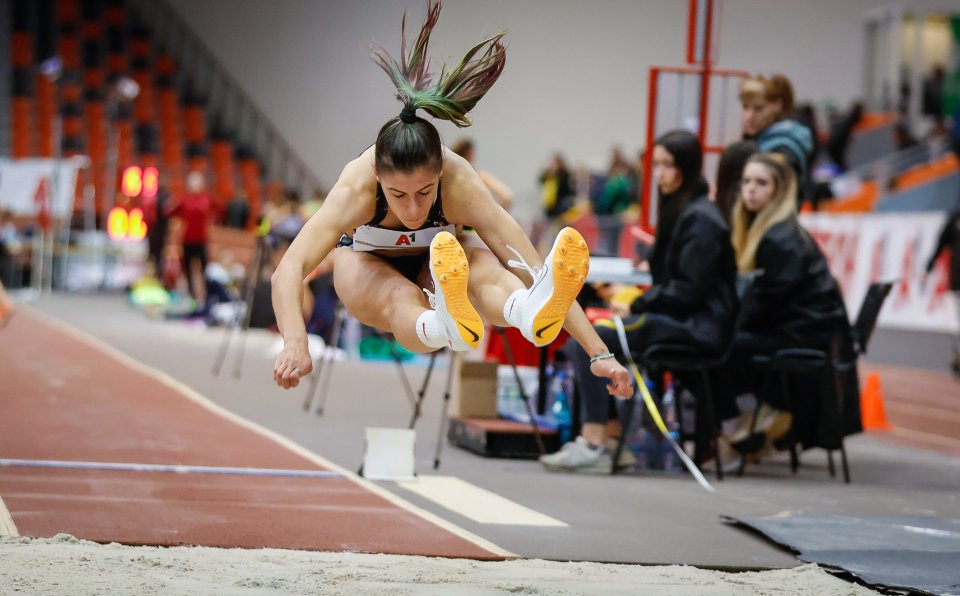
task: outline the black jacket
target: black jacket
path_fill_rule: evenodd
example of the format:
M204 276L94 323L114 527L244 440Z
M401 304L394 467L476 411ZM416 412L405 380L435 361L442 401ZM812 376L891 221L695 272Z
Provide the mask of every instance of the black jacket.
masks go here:
M802 228L796 218L790 218L771 227L761 240L757 253L756 267L763 270L742 302L741 329L755 334L784 336L792 339L795 345L825 351L837 362L848 363L856 361L850 325L842 295L815 240ZM839 447L839 437L862 431L859 404L859 382L856 366L839 373L838 383L811 375L790 376L794 415L793 432L805 448L816 446L834 449ZM843 414L838 420L835 407L837 403L843 404ZM767 388L777 392L776 385Z
M660 237L654 245L649 259L654 286L631 304L631 309L635 314L650 313L662 314L686 323L702 343L719 351L726 346L731 336L738 306L735 287L737 270L728 228L716 206L705 195L692 200L680 215L673 231L666 240Z
M840 289L829 269L825 258L815 241L800 225L795 216L771 226L759 243L756 258L756 269L764 271L756 279L750 292L742 304L741 328L748 331L771 332L792 337L801 344L812 348L837 335L849 336L849 322Z
M929 273L933 268L937 259L942 251L946 248L951 250L950 266L949 270L950 288L954 291L960 291L960 209L949 217L941 233L936 247L927 264L926 271Z

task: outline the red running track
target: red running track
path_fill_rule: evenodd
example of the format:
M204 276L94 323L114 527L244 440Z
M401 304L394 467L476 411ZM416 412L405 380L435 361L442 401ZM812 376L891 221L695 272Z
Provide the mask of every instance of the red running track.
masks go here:
M461 531L441 526L375 486L293 450L252 425L230 419L181 388L131 364L24 307L0 336L0 461L0 494L21 536L46 537L62 532L88 540L139 545L198 545L220 547L276 548L421 555L496 560L509 555ZM97 462L266 469L231 474L189 473L98 469ZM36 466L48 461L94 462L94 469ZM281 470L308 471L317 477L294 477ZM28 460L25 466L12 466L10 460Z

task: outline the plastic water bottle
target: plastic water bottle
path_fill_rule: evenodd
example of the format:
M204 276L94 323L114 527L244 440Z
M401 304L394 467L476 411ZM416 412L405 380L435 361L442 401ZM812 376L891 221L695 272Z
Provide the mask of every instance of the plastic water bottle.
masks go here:
M559 369L555 374L552 381L551 391L553 394L553 403L551 409L551 413L557 425L557 430L559 435L560 443L564 444L570 440L572 425L572 418L568 394L566 388L566 373Z

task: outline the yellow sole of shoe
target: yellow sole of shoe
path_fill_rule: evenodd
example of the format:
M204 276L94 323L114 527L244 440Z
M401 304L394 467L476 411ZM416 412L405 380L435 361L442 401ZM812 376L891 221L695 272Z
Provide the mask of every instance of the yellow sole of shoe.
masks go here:
M468 293L469 265L463 248L454 236L447 232L440 232L431 243L430 256L432 268L435 276L435 283L439 284L443 293L446 309L457 324L460 336L465 343L472 347L478 346L484 334L484 326L480 316L469 300Z
M551 343L559 334L570 307L575 300L585 282L589 269L589 249L581 234L572 228L564 228L559 235L559 244L553 254L552 268L554 288L552 297L540 310L534 318L535 345L542 346Z

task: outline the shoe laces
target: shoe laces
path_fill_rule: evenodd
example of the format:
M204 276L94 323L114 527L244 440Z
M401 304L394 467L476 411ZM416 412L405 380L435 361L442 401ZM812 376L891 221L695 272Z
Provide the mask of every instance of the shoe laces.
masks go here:
M519 260L508 260L507 264L509 267L522 269L528 272L531 276L533 282L536 282L539 277L546 271L546 266L538 267L534 267L529 265L524 258L521 253L511 246L507 245L506 248L513 252Z
M436 310L436 303L437 305L436 295L432 292L425 288L421 289L425 294L427 296L430 307Z

